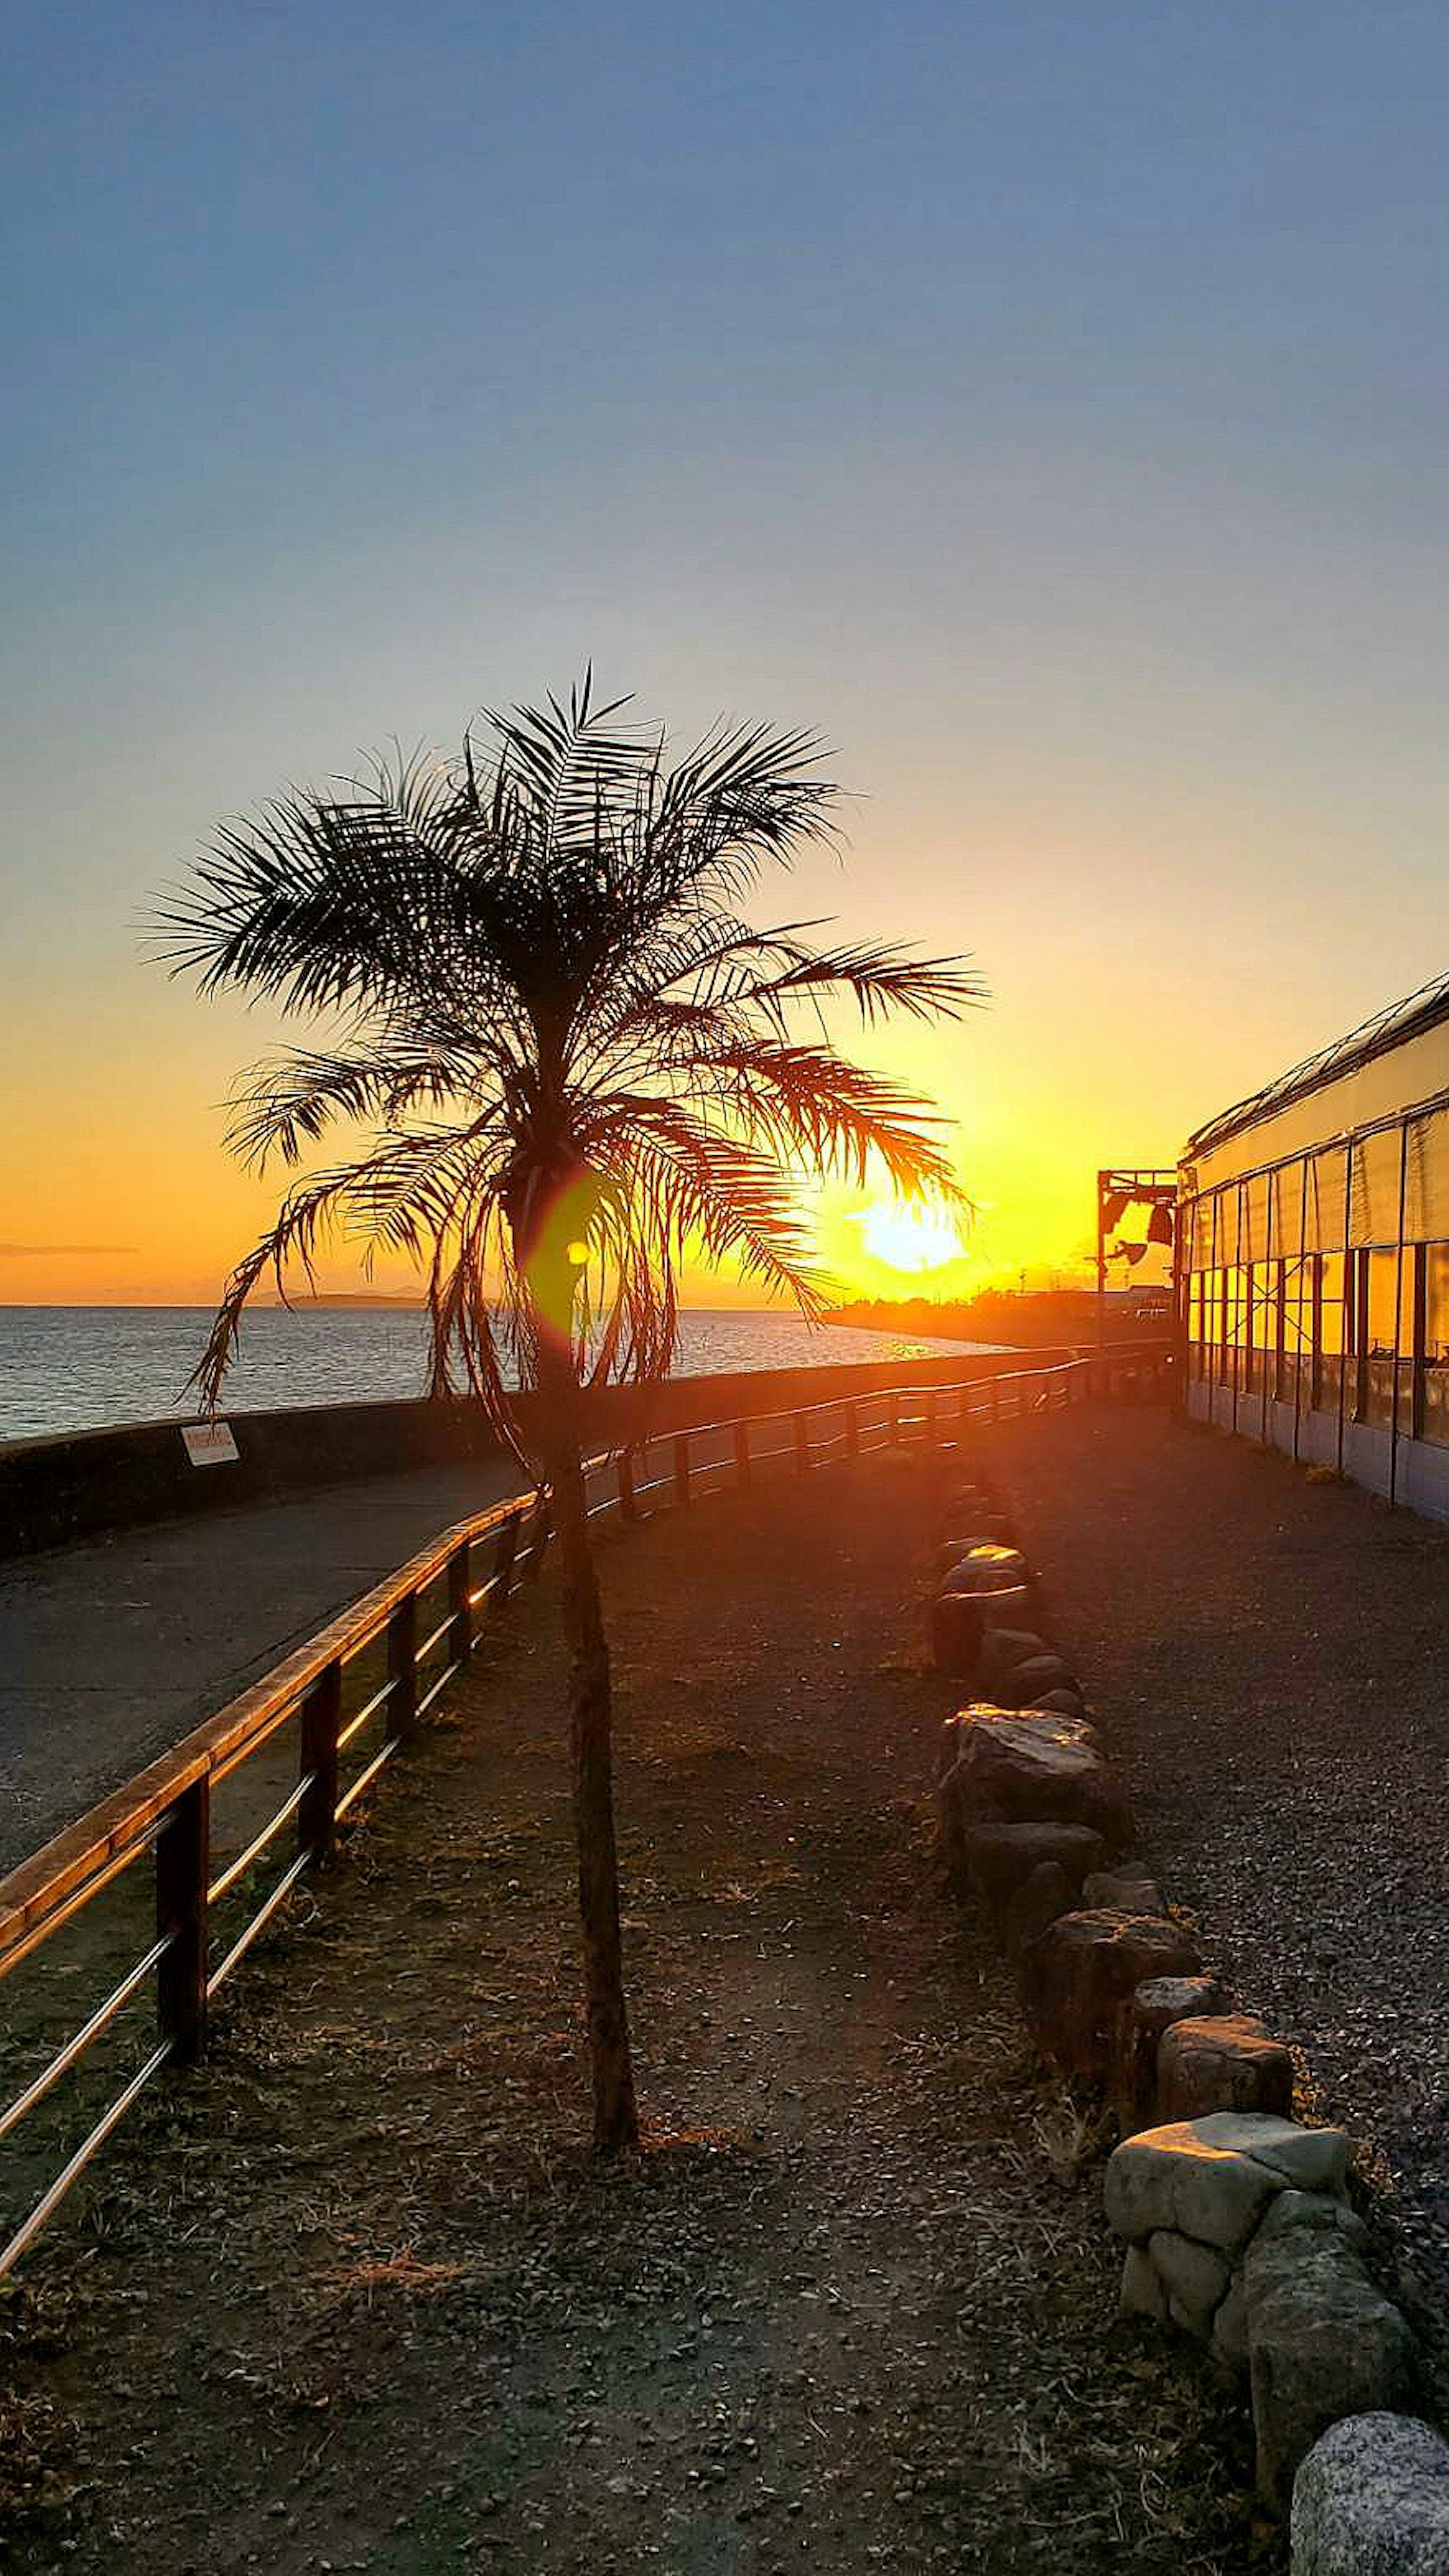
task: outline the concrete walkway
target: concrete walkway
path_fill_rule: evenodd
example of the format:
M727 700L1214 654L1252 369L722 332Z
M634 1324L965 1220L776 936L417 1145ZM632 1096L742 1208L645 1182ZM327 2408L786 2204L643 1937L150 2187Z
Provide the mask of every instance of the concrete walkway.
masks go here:
M14 1865L260 1676L449 1524L520 1489L524 1479L512 1461L437 1467L130 1531L0 1566L0 1870Z

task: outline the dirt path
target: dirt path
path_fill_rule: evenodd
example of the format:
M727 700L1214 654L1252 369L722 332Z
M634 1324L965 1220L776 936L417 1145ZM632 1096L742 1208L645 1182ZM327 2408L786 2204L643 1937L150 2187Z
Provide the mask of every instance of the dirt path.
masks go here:
M0 2320L12 2343L11 2484L42 2481L49 2501L11 2518L9 2567L209 2576L215 2571L659 2570L666 2576L973 2568L992 2576L1219 2576L1280 2561L1250 2517L1243 2421L1198 2365L1115 2318L1115 2270L1079 2125L1033 2075L1005 1977L939 1888L928 1856L928 1772L946 1691L911 1652L927 1525L918 1472L894 1460L705 1506L611 1545L605 1564L618 1679L629 1967L649 2153L598 2184L584 2174L567 1813L550 1599L532 1595L459 1715L394 1781L308 1916L257 1957L206 2071L144 2114Z

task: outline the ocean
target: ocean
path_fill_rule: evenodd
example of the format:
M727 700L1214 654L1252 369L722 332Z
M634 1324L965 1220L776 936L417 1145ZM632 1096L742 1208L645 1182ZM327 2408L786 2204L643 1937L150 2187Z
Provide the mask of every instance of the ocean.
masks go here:
M197 1407L185 1384L204 1346L212 1310L196 1307L0 1307L0 1442L193 1414ZM244 1321L240 1352L227 1381L225 1404L238 1411L417 1397L424 1388L424 1317L411 1309L257 1308ZM989 1349L994 1345L909 1337L842 1327L814 1327L786 1314L699 1310L684 1314L676 1370L684 1375L914 1357Z

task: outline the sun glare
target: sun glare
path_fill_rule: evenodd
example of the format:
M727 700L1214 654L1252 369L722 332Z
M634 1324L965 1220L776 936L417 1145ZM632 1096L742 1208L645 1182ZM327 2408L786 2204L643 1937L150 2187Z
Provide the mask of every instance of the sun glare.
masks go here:
M864 1211L859 1220L864 1249L880 1262L904 1273L921 1273L963 1259L966 1249L956 1224L945 1210L919 1202L881 1201Z

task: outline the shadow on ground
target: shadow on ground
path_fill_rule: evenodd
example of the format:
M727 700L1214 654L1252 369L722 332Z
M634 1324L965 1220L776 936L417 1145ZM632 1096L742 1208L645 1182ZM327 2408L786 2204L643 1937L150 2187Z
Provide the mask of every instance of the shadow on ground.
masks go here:
M892 1459L706 1505L609 1545L605 1565L617 1670L628 1955L648 2152L597 2182L579 2159L587 2105L577 2026L569 1828L551 1599L529 1596L448 1723L390 1783L349 1851L242 1979L207 2069L144 2111L4 2311L13 2392L6 2421L12 2567L184 2571L636 2570L683 2576L949 2567L1053 2576L1215 2576L1281 2562L1245 2499L1250 2456L1242 2414L1190 2356L1119 2320L1089 2135L1028 2061L1007 1979L939 1887L930 1852L928 1778L944 1688L914 1653L928 1522L919 1468Z

